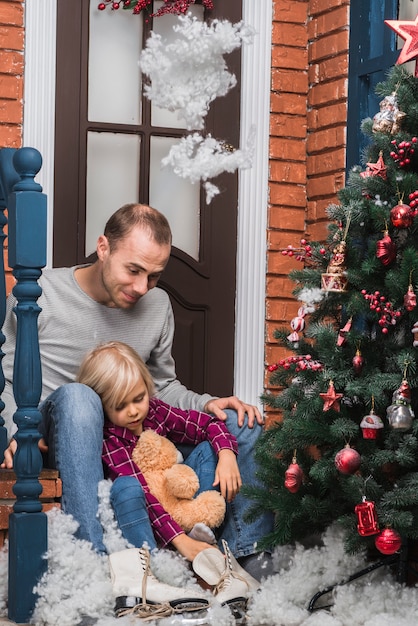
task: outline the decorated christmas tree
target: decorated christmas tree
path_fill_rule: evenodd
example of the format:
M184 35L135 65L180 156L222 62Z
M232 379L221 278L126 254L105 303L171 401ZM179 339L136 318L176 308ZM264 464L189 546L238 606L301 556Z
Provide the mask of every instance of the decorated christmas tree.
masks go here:
M263 395L264 404L279 410L282 419L263 433L257 453L263 487L251 491L254 511L265 509L275 512L275 531L265 539L265 546L285 544L324 530L335 521L344 527L346 551L354 552L368 546L390 555L418 537L418 423L413 408L418 396L418 311L416 295L418 288L418 79L397 64L376 88L381 110L361 124L368 141L363 164L352 169L339 196L339 202L328 207L329 222L327 243L302 240L299 250L288 246L282 254L292 255L301 265L290 274L295 286L293 294L301 306L289 327L276 329L275 337L288 351L288 357L269 365L272 386L278 386L281 391Z

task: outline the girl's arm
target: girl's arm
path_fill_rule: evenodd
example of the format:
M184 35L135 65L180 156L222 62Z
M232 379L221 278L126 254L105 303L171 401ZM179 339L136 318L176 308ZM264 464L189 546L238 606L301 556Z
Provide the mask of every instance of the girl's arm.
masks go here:
M242 485L242 481L235 454L233 451L226 449L221 449L218 454L218 462L215 473L214 487L219 486L222 495L228 503L233 500L240 490Z

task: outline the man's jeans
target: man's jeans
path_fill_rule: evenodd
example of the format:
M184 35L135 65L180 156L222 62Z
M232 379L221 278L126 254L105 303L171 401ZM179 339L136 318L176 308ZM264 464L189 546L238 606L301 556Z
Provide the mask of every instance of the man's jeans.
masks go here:
M103 434L103 412L100 398L88 387L75 382L58 388L41 404L40 408L43 418L39 429L48 444L48 465L59 470L63 485L62 507L65 513L72 515L79 524L77 536L91 542L97 551L105 552L101 525L97 517L98 499L98 482L104 478L101 458ZM269 512L250 523L243 520L249 502L239 493L232 503L228 504L225 522L222 528L222 536L228 543L232 552L237 558L255 553L257 541L270 532L273 526L273 517ZM238 462L243 484L256 484L256 466L253 456L253 448L261 430L260 426L238 428L236 411L227 411L228 416L226 424L231 433L237 437L239 449ZM194 467L202 486L207 485L210 479L205 467Z

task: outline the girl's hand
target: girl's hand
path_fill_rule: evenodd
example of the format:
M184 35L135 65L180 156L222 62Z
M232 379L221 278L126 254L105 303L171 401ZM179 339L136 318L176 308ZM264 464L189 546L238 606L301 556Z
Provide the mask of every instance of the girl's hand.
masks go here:
M232 450L227 449L223 449L219 451L218 462L215 473L215 480L212 486L216 487L219 486L221 494L227 502L231 502L238 493L242 485L242 482L235 454Z

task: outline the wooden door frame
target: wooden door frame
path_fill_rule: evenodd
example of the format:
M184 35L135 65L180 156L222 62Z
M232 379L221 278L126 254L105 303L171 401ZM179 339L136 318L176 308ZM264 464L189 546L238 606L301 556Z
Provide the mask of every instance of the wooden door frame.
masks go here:
M271 50L272 0L260 0L255 7L253 0L243 0L243 20L253 26L257 34L252 45L243 49L241 113L241 145L245 143L250 126L255 123L257 130L256 148L252 168L241 172L239 178L238 237L234 392L248 402L256 403L264 384L264 369L266 228L268 177L269 107L271 71ZM25 0L26 47L25 76L24 143L38 148L45 159L38 179L48 197L48 265L51 265L52 249L54 145L56 5L58 0Z

